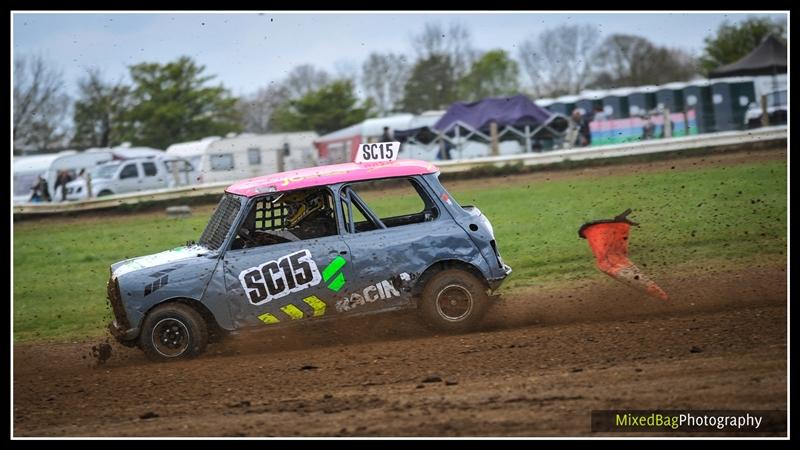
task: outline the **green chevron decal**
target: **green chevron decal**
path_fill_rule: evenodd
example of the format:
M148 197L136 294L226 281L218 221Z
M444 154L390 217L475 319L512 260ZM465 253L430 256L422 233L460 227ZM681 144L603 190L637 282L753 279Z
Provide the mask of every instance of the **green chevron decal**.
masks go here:
M339 271L348 262L341 256L337 256L331 263L324 268L322 275L325 282L328 283L328 288L337 293L344 285L346 281L343 274ZM330 282L328 281L332 278L334 279Z

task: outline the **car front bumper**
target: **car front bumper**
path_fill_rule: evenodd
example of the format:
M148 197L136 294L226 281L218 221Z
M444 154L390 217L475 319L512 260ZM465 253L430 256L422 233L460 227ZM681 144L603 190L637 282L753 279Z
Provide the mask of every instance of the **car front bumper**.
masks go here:
M502 283L513 271L511 267L504 263L502 268L504 273L501 277L494 278L487 280L488 282L489 288L493 291L499 288Z
M116 319L108 325L109 331L116 340L122 343L130 342L138 338L140 332L140 328L126 328L119 325Z

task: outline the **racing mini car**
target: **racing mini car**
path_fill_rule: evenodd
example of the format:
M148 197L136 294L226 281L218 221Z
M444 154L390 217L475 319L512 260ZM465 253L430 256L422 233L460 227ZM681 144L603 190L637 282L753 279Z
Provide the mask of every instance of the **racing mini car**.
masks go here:
M501 258L491 224L476 206L460 206L438 181L439 169L431 163L414 160L380 160L315 167L242 180L227 188L198 241L157 254L129 259L112 264L106 293L115 318L108 328L120 343L141 348L150 359L164 361L190 357L203 353L210 339L251 327L269 327L414 308L425 323L444 331L460 332L474 328L496 297L496 290L512 270ZM386 203L405 208L405 215L387 214ZM402 192L409 193L387 202L385 197ZM370 200L378 192L385 201Z

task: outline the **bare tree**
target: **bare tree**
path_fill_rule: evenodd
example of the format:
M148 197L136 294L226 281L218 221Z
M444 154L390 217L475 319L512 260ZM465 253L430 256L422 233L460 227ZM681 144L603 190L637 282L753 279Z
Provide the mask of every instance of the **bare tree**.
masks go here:
M254 133L267 133L273 131L273 114L278 108L292 100L296 100L311 92L318 90L332 81L331 77L325 70L315 68L312 64L304 64L293 68L282 81L270 82L267 87L261 88L252 94L241 97L236 106L242 116L244 131Z
M404 88L411 71L407 59L404 55L392 53L383 54L371 53L365 61L362 67L362 84L366 94L374 100L379 115L384 116L388 113L395 111L403 95Z
M635 86L649 84L661 84L673 81L683 81L689 79L698 72L696 59L681 50L658 47L643 37L633 35L615 34L605 39L598 49L595 56L596 66L595 80L590 86L600 88L610 88L624 86Z
M291 98L300 98L308 93L319 89L330 82L331 78L327 72L321 69L316 68L310 64L305 64L296 67L288 74L282 84L286 87Z
M289 88L285 85L281 83L274 83L267 87L259 89L258 91L248 96L241 98L237 106L242 115L244 131L248 132L261 134L272 131L271 121L272 116L276 109L290 100Z
M14 61L13 116L14 148L26 151L42 151L63 146L67 132L65 120L69 107L69 97L63 92L64 84L61 72L48 66L41 56L17 56Z
M599 33L592 25L562 25L543 31L537 36L528 39L521 44L519 51L519 58L523 69L531 81L534 94L541 96L554 96L579 93L592 81L593 69L592 56L598 43Z
M72 144L78 147L107 147L121 143L121 131L124 126L124 115L130 104L130 87L125 85L120 81L114 84L104 81L101 71L95 68L87 70L86 76L79 81L80 98L74 102L73 121L75 129Z
M455 78L457 79L464 75L468 70L478 55L472 44L470 30L464 25L456 22L450 23L446 30L440 23L434 22L425 23L423 31L411 38L412 45L420 61L435 55L447 55L453 65Z

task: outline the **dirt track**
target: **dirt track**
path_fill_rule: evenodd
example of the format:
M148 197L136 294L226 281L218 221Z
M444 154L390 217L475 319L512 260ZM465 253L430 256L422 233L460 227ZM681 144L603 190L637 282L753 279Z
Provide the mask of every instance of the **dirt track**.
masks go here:
M55 345L14 345L14 435L19 436L376 436L590 435L590 412L594 409L786 409L787 355L786 262L741 272L703 273L694 277L656 280L673 296L668 304L645 297L598 274L596 278L567 290L527 291L505 299L491 311L481 332L440 337L420 327L406 315L349 320L293 332L265 332L210 346L208 354L197 360L168 364L149 364L139 351L115 347L113 357L104 365L95 367L89 352L93 342Z

